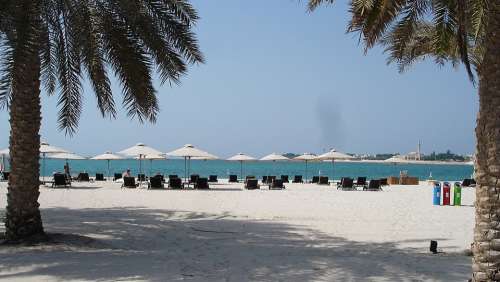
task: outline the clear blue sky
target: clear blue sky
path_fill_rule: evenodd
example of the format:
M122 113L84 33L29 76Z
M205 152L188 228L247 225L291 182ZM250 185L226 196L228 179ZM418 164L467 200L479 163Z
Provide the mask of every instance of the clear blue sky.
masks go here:
M57 98L42 94L42 139L81 154L90 155L110 150L118 151L140 141L166 152L188 143L224 157L241 151L259 156L273 152L319 152L332 147L342 151L359 153L402 152L414 151L418 140L423 140L423 152L450 150L461 153L474 152L474 129L477 110L477 94L462 69L456 70L448 66L440 68L430 62L418 64L405 74L399 74L394 66L387 66L385 57L380 49L373 49L365 56L355 34L344 34L348 16L345 1L338 1L335 6L325 7L312 14L306 13L305 1L233 1L229 0L211 1L193 0L201 17L196 30L207 64L192 67L180 86L158 86L161 111L156 124L142 124L128 119L121 107L117 120L102 119L98 113L93 93L86 87L83 112L78 132L72 139L57 129ZM0 149L8 146L8 112L0 111ZM114 85L116 104L121 105L120 87Z

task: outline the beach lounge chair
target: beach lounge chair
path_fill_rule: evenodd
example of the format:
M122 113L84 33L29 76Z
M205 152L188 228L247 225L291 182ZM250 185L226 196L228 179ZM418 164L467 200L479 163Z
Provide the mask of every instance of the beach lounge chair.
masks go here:
M340 189L345 191L349 191L356 190L355 186L354 185L354 180L351 178L347 177L343 177L341 181L340 186L337 187L337 189Z
M295 175L293 180L292 183L303 183L302 175Z
M275 180L276 180L276 176L268 176L267 179L267 183L270 184Z
M209 182L216 183L218 182L217 175L209 175L208 183Z
M115 181L122 178L122 174L120 173L114 173L113 181Z
M367 186L367 182L366 179L368 178L364 177L358 177L356 183L354 183L354 186L357 187L363 187L363 188Z
M268 176L262 176L262 183L265 184L267 183L268 179L267 180Z
M287 175L281 175L281 177L280 177L284 184L285 183L289 183L289 176Z
M137 181L140 182L144 182L146 181L146 177L145 174L138 174Z
M285 189L285 187L283 183L283 180L279 179L275 179L270 183L269 188L270 189Z
M7 172L6 171L2 172L2 179L6 181L8 181L10 173L11 172Z
M76 179L77 181L82 182L90 182L90 178L88 173L84 172L80 172L82 173L79 173Z
M208 180L207 178L198 178L196 182L194 184L194 189L209 189Z
M52 188L61 187L65 187L67 188L71 186L71 182L67 179L65 174L57 173L53 175L53 177Z
M256 189L260 189L260 186L258 184L258 180L256 179L248 179L245 183L245 189L251 190Z
M163 189L164 187L163 181L162 180L163 176L162 175L158 175L156 176L150 177L148 185L148 189Z
M245 182L251 179L256 179L256 177L252 175L248 175L247 177L246 175Z
M135 178L133 177L123 177L123 183L121 187L122 188L137 188L138 186L139 185L135 183Z
M380 180L378 179L373 179L369 181L369 183L368 187L364 187L363 190L366 191L382 191L382 189L380 184Z
M238 183L237 175L229 175L229 179L228 182L233 183Z
M175 178L179 178L178 175L168 175L169 183L171 179Z
M319 181L319 176L313 176L311 183L318 183Z
M387 178L381 178L379 179L380 181L380 185L383 186L387 186L388 184Z
M319 179L318 184L321 185L329 185L329 178L325 176L319 176Z
M170 178L169 181L168 187L172 189L183 189L184 187L182 183L182 179L176 177L174 178Z
M192 174L190 177L189 183L191 184L192 183L197 183L197 181L199 177L199 175L197 174Z
M95 180L96 181L105 181L104 176L102 173L96 173Z
M461 185L463 187L475 187L476 185L476 183L474 179L464 179Z

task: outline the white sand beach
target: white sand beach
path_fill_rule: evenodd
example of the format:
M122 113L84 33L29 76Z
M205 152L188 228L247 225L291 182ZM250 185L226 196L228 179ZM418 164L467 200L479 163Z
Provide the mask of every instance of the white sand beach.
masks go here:
M0 280L5 281L443 281L467 281L471 271L471 258L463 253L471 246L474 220L474 188L463 188L463 206L432 206L432 187L423 183L418 186L386 186L382 192L344 191L314 184L288 184L285 190L242 190L242 184L227 184L213 185L210 191L184 191L133 189L121 190L118 183L75 183L71 189L41 187L40 201L46 232L67 234L54 236L56 244L46 246L0 247ZM0 203L2 214L6 203L6 183L0 183ZM429 240L437 240L441 254L429 254Z

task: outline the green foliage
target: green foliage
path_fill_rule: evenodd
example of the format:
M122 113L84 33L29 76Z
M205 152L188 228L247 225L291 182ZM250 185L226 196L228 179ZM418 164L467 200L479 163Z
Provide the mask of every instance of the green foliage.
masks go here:
M109 70L118 78L122 86L123 104L130 117L154 122L159 109L155 90L152 83L154 69L159 73L162 83L179 83L180 77L187 72L187 65L195 63L203 63L204 59L192 29L198 18L197 13L188 1L184 0L1 0L0 8L0 107L8 107L11 96L15 89L12 83L12 74L20 70L16 63L16 57L28 51L38 53L41 65L41 80L47 92L51 95L58 91L59 121L60 128L72 135L76 130L82 107L82 79L88 78L96 95L98 107L103 117L116 118L115 101L110 87Z
M366 50L380 44L384 47L389 56L388 63L398 63L399 70L403 71L417 61L432 57L436 63L441 65L450 61L455 67L460 61L464 64L470 78L474 83L474 77L471 65L477 67L481 64L483 55L483 44L487 10L489 0L350 0L350 11L352 16L348 26L348 32L358 32L365 46ZM333 0L309 0L309 10L313 10L323 3L333 3Z

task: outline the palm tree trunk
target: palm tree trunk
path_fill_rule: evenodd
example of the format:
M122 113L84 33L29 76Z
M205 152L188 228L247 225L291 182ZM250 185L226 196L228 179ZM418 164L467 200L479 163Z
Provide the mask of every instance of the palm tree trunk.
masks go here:
M500 281L500 2L490 0L489 21L487 29L485 46L486 50L482 65L479 71L479 111L476 130L477 145L475 170L477 184L475 209L476 221L474 231L474 242L472 247L473 255L473 281Z
M40 89L40 62L36 37L36 33L30 33L29 38L29 44L22 46L23 50L17 50L19 55L15 57L12 85L12 98L10 106L10 155L11 173L9 177L5 228L6 226L6 241L15 242L26 240L39 240L45 238L38 202L39 192L39 159L40 139L39 132L41 120Z

